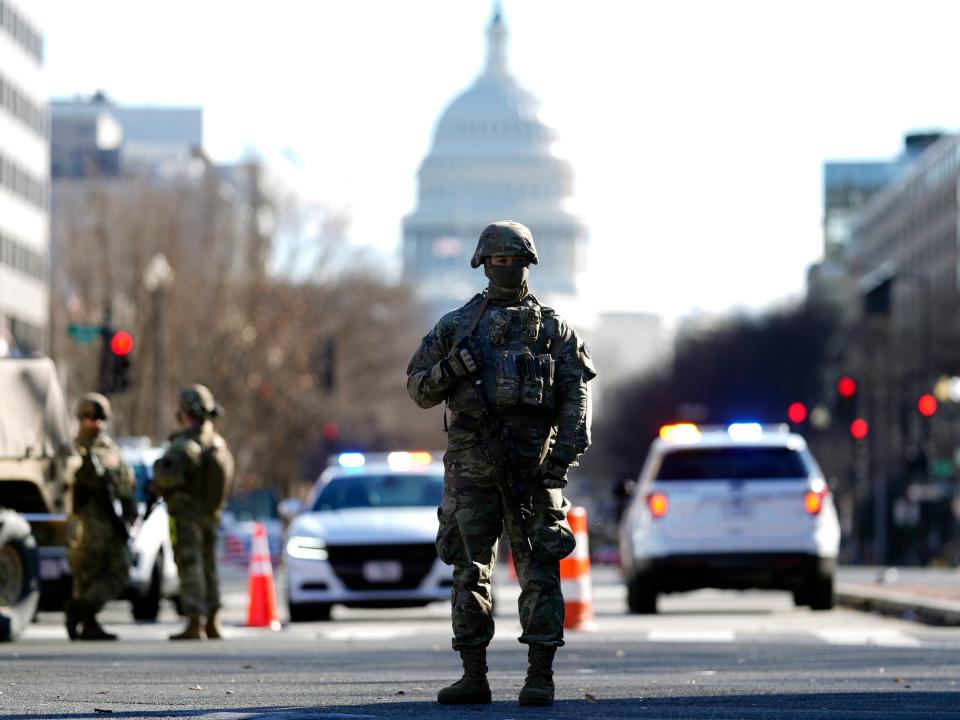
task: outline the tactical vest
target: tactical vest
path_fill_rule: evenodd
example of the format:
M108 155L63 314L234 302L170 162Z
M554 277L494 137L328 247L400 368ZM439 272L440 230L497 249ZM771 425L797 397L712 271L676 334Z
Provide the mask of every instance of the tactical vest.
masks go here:
M505 307L488 304L471 335L470 329L483 298L479 295L457 312L453 342L470 335L481 353L481 374L487 399L502 415L528 415L552 418L556 405L554 381L556 370L556 359L551 353L559 330L553 309L541 306L531 294L515 306ZM469 383L459 381L449 401L449 408L455 412L473 413L481 410L474 391Z

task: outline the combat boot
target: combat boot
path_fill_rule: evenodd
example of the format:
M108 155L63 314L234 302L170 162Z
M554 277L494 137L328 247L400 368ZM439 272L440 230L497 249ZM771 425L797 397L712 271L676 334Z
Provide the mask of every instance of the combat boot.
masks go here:
M82 619L85 613L83 600L71 599L66 602L64 610L65 614L65 624L70 640L78 640L80 635L79 628Z
M553 704L555 691L552 666L557 646L548 646L540 644L529 644L528 657L529 666L525 684L519 695L519 704L525 706L548 706Z
M216 613L215 612L206 617L205 630L205 634L208 639L222 639L220 624Z
M82 619L83 627L82 631L79 636L79 640L106 640L113 641L118 639L117 635L107 632L99 623L93 613L88 611Z
M451 685L441 689L438 694L438 703L445 704L487 704L491 702L491 693L487 678L486 649L481 647L461 648L460 653L464 671L463 677Z
M201 633L201 620L200 616L189 616L187 625L182 632L168 636L170 640L199 640L203 639Z

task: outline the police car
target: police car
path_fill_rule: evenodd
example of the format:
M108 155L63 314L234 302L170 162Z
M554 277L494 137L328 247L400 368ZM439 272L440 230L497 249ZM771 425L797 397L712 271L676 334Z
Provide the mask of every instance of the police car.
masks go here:
M764 588L791 590L796 605L825 611L833 606L833 585L840 538L840 526L830 491L818 466L801 436L789 432L786 426L765 426L754 423L738 423L725 427L700 428L691 424L667 425L653 443L620 526L620 551L630 610L635 613L655 613L659 594L710 587L733 589Z
M438 528L437 510L443 495L443 467L438 457L426 452L395 452L387 454L342 453L323 473L313 489L302 512L293 519L285 536L284 559L287 576L287 598L291 621L329 620L333 603L356 607L390 607L419 606L449 598L453 571L438 559L434 542Z
M176 603L179 592L179 579L169 532L169 518L165 502L149 493L148 487L153 475L153 464L164 452L163 448L151 446L149 437L123 437L115 439L122 458L132 468L135 479L135 498L140 521L131 535L129 542L131 561L128 586L123 596L131 601L132 616L138 620L152 621L157 619L162 598L168 598Z

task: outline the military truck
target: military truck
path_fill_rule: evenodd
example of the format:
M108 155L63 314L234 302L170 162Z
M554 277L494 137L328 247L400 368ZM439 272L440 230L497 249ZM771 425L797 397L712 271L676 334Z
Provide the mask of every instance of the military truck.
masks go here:
M71 577L66 558L72 479L81 462L73 448L70 417L54 364L49 358L4 358L0 359L0 640L12 640L26 627L38 609L60 609L70 590Z

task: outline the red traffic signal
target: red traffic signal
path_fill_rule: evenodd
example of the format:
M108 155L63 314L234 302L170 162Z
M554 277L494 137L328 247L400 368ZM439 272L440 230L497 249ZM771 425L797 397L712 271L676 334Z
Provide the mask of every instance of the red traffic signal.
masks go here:
M790 404L787 410L787 415L790 422L794 424L802 424L807 417L808 413L806 405L801 402L795 402Z
M850 425L850 433L854 440L862 440L867 437L869 430L869 426L866 420L862 418L855 418Z
M938 405L936 398L932 394L926 393L919 398L917 404L917 409L921 415L928 418L931 417L936 413Z
M853 397L856 393L857 387L857 382L852 376L844 375L838 379L836 387L838 395L842 398L848 399Z
M116 356L124 356L129 355L132 351L134 343L132 335L126 331L121 330L115 332L110 339L110 350Z

